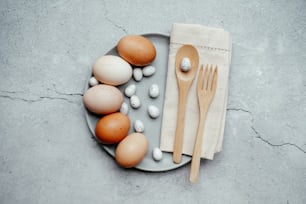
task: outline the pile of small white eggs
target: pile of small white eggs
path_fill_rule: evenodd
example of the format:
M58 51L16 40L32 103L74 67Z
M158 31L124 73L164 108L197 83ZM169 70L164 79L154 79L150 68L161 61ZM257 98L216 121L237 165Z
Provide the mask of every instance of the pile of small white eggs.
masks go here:
M125 88L124 93L130 100L130 106L135 109L138 109L141 105L142 104L139 98L136 94L136 91L137 89L135 84L131 84ZM158 118L160 114L159 110L156 106L152 105L151 105L147 108L149 116L154 119ZM159 88L157 84L152 84L149 89L149 93L148 93L151 98L157 98L159 95ZM120 111L125 114L127 114L129 109L128 105L124 102L121 107Z

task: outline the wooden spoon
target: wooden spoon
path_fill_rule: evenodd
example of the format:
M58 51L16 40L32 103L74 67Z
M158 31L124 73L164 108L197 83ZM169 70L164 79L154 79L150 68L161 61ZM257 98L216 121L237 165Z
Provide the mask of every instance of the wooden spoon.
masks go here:
M180 164L182 156L183 139L184 131L184 123L186 104L188 93L191 86L196 75L198 67L199 61L199 56L196 48L190 45L183 45L178 51L176 55L175 63L175 67L177 80L179 91L179 99L178 112L175 137L173 152L173 161ZM181 70L181 62L183 58L189 58L190 62L191 62L191 66L190 70L186 72Z

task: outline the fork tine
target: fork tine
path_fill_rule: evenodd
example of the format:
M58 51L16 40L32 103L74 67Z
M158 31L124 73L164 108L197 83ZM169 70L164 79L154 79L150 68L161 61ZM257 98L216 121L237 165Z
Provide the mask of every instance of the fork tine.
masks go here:
M208 77L207 82L207 89L205 90L211 90L212 86L213 76L213 66L211 65L209 69Z
M199 73L197 81L197 90L201 90L203 86L203 80L202 82L203 76L203 70L204 68L202 63L200 70L199 69Z
M212 85L211 89L215 92L217 86L218 74L218 67L217 64L214 70L213 77Z
M202 85L203 83L202 87L205 91L207 88L208 82L207 84L209 73L208 63L205 68L204 75L204 79L201 80L203 80Z

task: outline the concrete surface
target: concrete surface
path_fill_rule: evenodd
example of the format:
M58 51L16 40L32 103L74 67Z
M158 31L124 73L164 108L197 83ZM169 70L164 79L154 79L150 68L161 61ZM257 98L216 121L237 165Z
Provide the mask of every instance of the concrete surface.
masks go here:
M228 203L243 204L247 203L298 204L306 204L306 51L306 0L284 1L263 0L246 2L241 0L227 1L161 1L78 0L52 1L16 1L0 0L0 7L0 160L0 204L29 203L214 203L219 204ZM150 173L133 170L125 170L118 168L112 158L103 151L91 137L84 118L84 110L81 99L86 78L94 60L108 50L125 34L153 32L169 33L173 22L194 23L217 27L223 27L232 33L233 41L233 56L230 77L230 90L225 133L224 150L212 161L202 161L201 166L200 182L194 186L188 182L189 164L176 170L162 173Z

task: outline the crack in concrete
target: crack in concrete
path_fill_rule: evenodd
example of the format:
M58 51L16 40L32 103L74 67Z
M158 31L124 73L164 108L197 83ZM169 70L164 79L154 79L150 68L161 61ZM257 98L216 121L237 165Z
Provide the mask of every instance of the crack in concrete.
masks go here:
M31 103L33 102L37 102L39 100L29 99L23 98L14 96L13 98L13 96L5 95L0 95L1 98L7 98L11 100L19 100Z
M251 127L253 131L256 135L256 137L264 142L269 145L275 147L279 147L288 145L293 146L298 149L304 153L306 153L306 150L302 149L302 148L295 144L286 142L284 143L278 144L274 144L263 138L256 129L253 126Z
M29 98L18 96L15 95L18 94L29 94L29 93L20 91L6 91L0 90L0 98L7 98L11 100L19 100L30 103L38 102L44 100L42 99L59 100L63 100L70 103L78 103L76 100L70 99L66 97L52 96L47 96L49 95L42 96L40 95L31 93L32 94L33 94L34 98ZM57 95L62 95L72 97L79 96L83 96L83 94L79 93L62 93L55 90L54 90Z
M108 17L108 11L107 9L105 0L101 1L103 2L105 8L104 12L104 16L106 20L114 26L122 31L126 34L128 33L127 31L123 26L119 25Z
M70 96L83 96L83 93L66 93L58 91L55 84L53 84L53 90L49 88L47 89L53 91L57 94L59 95Z
M228 108L225 110L230 111L239 111L249 113L251 115L253 114L249 111L245 109L239 108Z
M295 147L297 149L306 154L306 150L305 150L299 146L293 143L286 142L284 143L278 144L274 144L272 143L268 140L262 137L262 135L258 132L254 126L254 120L253 113L250 111L245 109L239 108L227 108L227 111L231 111L242 112L249 114L251 118L251 128L254 133L258 139L259 139L265 143L273 147L291 146Z

